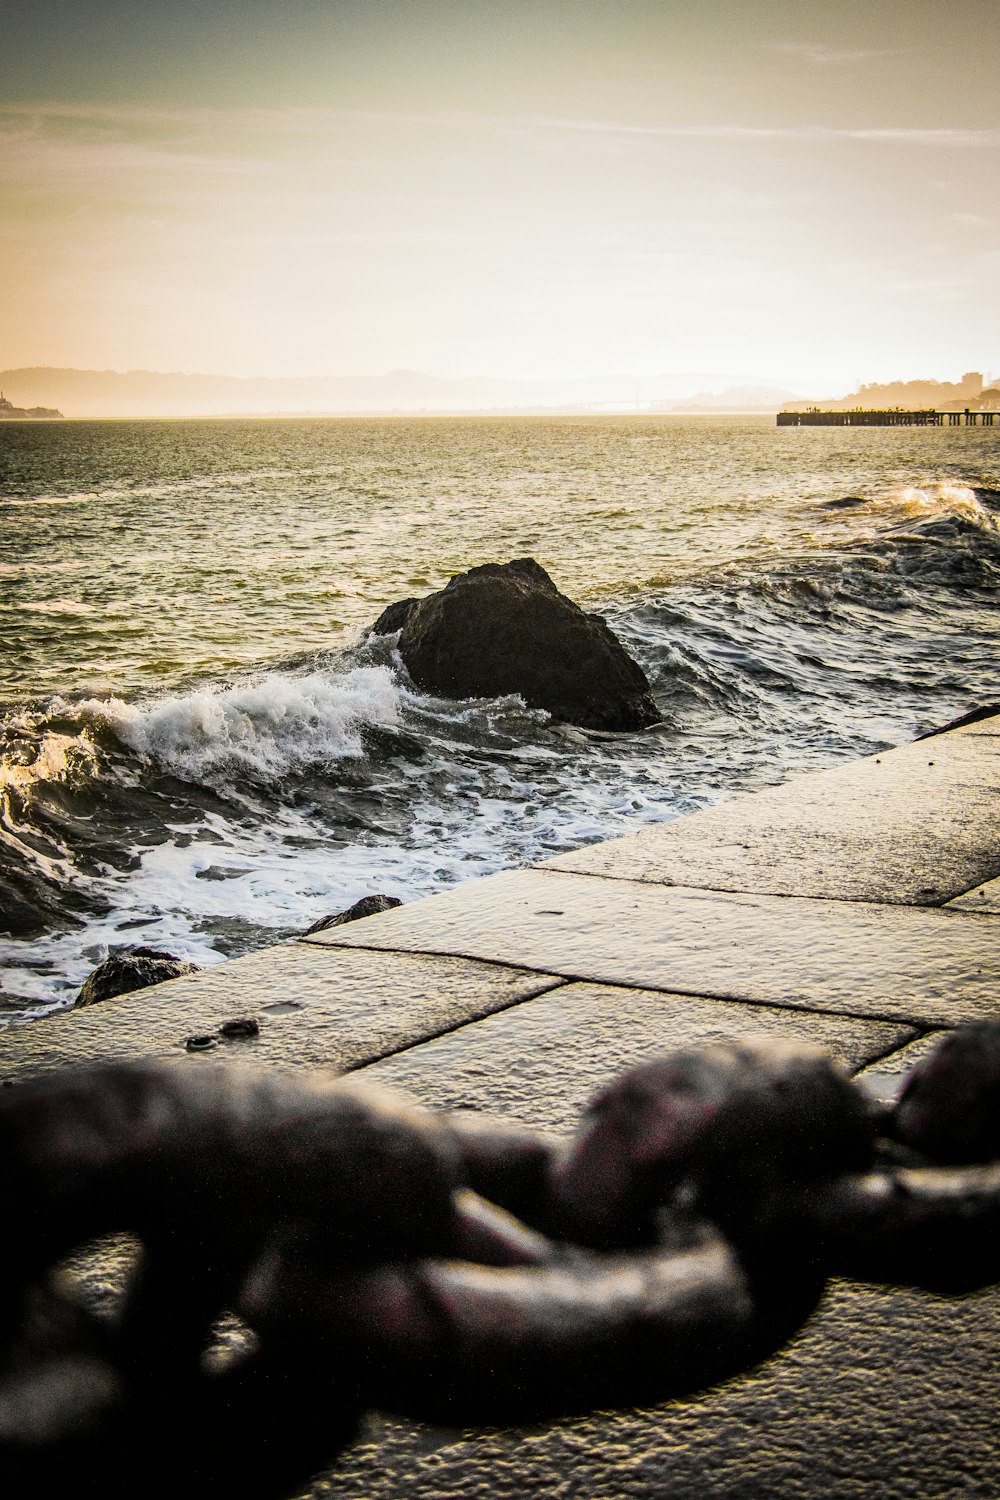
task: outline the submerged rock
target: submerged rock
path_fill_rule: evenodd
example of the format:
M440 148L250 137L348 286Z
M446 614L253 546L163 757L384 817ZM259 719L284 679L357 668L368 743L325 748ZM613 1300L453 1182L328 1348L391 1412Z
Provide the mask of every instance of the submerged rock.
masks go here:
M588 614L559 591L545 570L531 558L523 558L504 564L488 563L453 577L444 589L417 601L404 601L384 612L378 623L384 633L387 616L400 631L398 652L416 684L426 691L450 698L521 696L529 707L547 710L554 718L586 728L622 731L639 730L660 721L648 680L600 615Z
M303 932L303 936L310 935L389 910L403 904L400 899L383 894L373 894L360 899L349 908L339 913L323 917Z
M199 972L199 967L164 951L143 947L135 947L114 952L88 976L74 1002L74 1008L79 1008L176 978Z

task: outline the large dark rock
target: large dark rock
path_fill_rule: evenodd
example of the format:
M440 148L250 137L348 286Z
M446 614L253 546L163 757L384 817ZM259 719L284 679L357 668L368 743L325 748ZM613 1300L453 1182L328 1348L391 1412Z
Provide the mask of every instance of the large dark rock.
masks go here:
M403 904L399 898L379 893L366 896L361 898L349 908L337 913L322 918L306 929L302 935L307 936L392 909Z
M370 633L374 635L385 635L392 634L398 631L404 626L412 611L419 603L418 599L411 597L390 604L384 609L371 628Z
M113 952L86 979L74 1003L74 1008L79 1008L172 979L200 972L198 967L164 951L143 947L136 947Z
M530 707L547 710L556 719L593 729L627 731L641 729L660 721L647 678L599 615L589 614L561 593L542 567L530 557L503 564L489 563L454 577L444 589L410 605L402 622L398 650L416 685L431 693L452 698L489 697L519 694Z

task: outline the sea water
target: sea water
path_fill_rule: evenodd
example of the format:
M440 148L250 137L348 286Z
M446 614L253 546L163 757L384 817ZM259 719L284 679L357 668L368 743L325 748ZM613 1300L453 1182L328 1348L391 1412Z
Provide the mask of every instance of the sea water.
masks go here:
M207 965L287 936L377 890L409 900L902 741L996 696L1000 594L1000 429L776 429L772 420L571 417L9 423L0 428L0 963L0 1025L70 1003L84 976L117 944L150 945ZM534 556L563 591L606 619L648 674L664 721L643 733L610 736L556 723L516 699L450 702L417 692L388 638L365 633L387 602L432 591L472 564Z

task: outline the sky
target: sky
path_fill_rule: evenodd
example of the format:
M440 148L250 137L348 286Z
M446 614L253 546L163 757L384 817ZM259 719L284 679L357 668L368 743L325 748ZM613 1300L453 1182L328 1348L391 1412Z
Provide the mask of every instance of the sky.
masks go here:
M403 367L451 377L691 373L692 390L718 375L834 394L871 380L1000 371L1000 2L969 0L957 11L923 0L697 0L102 0L25 0L6 9L0 71L0 368L43 365L267 375L376 374Z

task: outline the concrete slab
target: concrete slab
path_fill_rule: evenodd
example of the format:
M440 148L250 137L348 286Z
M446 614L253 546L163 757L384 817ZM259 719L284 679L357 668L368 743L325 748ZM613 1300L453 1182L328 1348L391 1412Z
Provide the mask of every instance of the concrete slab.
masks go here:
M612 986L573 983L365 1068L364 1075L390 1087L406 1089L430 1108L471 1107L501 1113L536 1127L570 1131L590 1097L622 1071L673 1049L754 1034L811 1041L831 1049L853 1069L891 1053L915 1036L912 1028L900 1025Z
M995 879L980 886L949 902L948 909L968 911L982 915L1000 915L1000 879Z
M1000 950L992 923L958 912L677 889L639 882L571 875L549 870L527 870L480 879L445 894L369 918L357 934L346 927L307 942L460 955L531 968L576 979L943 1026L996 1014L1000 1005Z
M912 1292L835 1284L802 1336L760 1371L698 1399L645 1410L600 1414L535 1429L464 1432L422 1428L388 1418L371 1417L357 1446L343 1456L335 1472L307 1492L314 1500L523 1500L534 1494L568 1500L832 1500L995 1500L1000 1493L995 1354L1000 1333L1000 1293L990 1292L951 1302Z
M538 994L562 981L512 968L457 959L329 949L297 943L270 948L192 976L0 1032L0 1076L14 1076L58 1066L178 1055L189 1036L215 1033L224 1021L248 1015L259 1020L261 1033L256 1038L219 1043L209 1052L190 1055L193 1064L204 1058L279 1067L329 1066L339 1069L352 1068Z
M770 791L728 799L716 807L546 861L543 868L699 888L887 903L936 905L1000 874L1000 717L830 770L800 776Z

